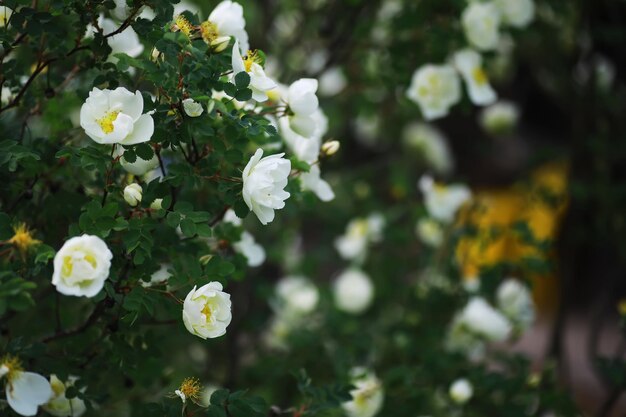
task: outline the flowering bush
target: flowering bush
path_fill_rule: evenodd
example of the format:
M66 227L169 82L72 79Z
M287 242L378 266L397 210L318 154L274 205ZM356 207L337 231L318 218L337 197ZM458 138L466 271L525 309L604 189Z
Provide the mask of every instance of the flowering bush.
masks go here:
M568 177L575 164L561 152L537 152L524 142L523 126L534 126L519 96L528 85L562 104L578 94L605 99L615 78L611 68L581 61L579 86L557 85L574 44L581 6L555 0L404 0L328 2L324 0L269 2L134 0L5 0L0 7L0 180L0 381L5 393L0 399L1 416L205 416L220 417L291 416L512 416L579 415L571 394L561 388L558 371L513 347L538 320L556 318L558 261L555 243L569 204L576 205ZM622 84L613 109L625 103ZM611 211L616 227L623 227L624 219ZM617 390L623 383L603 373ZM523 78L533 65L537 78ZM608 120L596 130L607 133Z

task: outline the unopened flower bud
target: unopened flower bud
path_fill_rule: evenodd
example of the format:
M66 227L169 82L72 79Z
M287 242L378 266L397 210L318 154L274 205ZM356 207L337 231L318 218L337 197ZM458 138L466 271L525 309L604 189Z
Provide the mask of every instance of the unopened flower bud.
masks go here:
M131 207L135 207L141 202L142 198L142 189L140 185L136 183L134 183L125 187L123 194L124 199Z
M331 156L335 154L339 149L340 145L339 141L335 140L331 141L329 141L324 143L321 148L323 155L327 156Z

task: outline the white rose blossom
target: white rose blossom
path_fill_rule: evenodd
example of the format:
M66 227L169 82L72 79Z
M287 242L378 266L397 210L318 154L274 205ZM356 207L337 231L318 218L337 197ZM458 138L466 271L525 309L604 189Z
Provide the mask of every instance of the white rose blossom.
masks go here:
M108 61L115 63L119 60L114 56L115 54L122 53L134 58L139 56L144 51L144 46L140 43L138 35L131 26L129 26L121 32L107 38L107 43L112 50L109 56ZM116 31L121 26L110 19L101 16L98 20L98 22L103 31L103 35L107 35Z
M431 176L423 175L419 182L419 187L423 194L426 208L431 217L444 223L449 223L453 221L456 214L460 207L470 200L471 196L471 192L467 186L460 184L454 184L446 185L435 183Z
M318 303L319 297L319 293L317 288L311 281L304 277L300 276L289 276L280 280L276 287L276 293L278 300L278 304L281 312L290 315L305 315L314 311Z
M183 100L183 107L186 114L190 117L198 117L203 113L204 109L202 105L191 98L188 98Z
M500 135L507 134L513 131L517 124L520 116L520 111L516 104L508 101L499 101L481 110L479 118L479 122L482 128L487 132L493 135Z
M332 189L328 183L320 177L321 173L318 163L310 166L309 172L302 172L300 176L302 190L310 190L322 201L327 202L331 201L336 197Z
M341 405L348 417L373 417L381 410L384 399L384 390L381 382L374 373L363 368L355 368L351 371L352 377L351 383L356 387L350 393L353 399Z
M54 257L54 271L51 283L56 287L57 291L65 295L93 297L99 293L108 277L113 255L103 240L96 236L84 235L68 239Z
M535 5L533 0L494 0L504 23L517 28L523 28L529 25L533 21L535 13Z
M459 315L459 321L471 331L475 334L483 337L488 341L504 341L510 336L512 328L511 324L507 318L491 306L487 301L480 297L472 297Z
M522 330L527 329L533 323L535 316L534 306L531 294L527 286L518 280L512 278L508 278L499 285L497 292L497 303L500 310L517 326Z
M260 58L258 54L252 51L248 51L246 55L242 56L239 49L239 45L236 40L232 52L232 59L233 77L242 72L246 72L250 77L250 82L249 87L252 91L252 98L258 102L263 102L268 99L267 92L275 88L276 88L276 83L266 75L260 63Z
M289 86L286 96L286 100L291 114L288 117L291 129L298 134L306 138L313 136L316 130L316 120L313 114L319 109L319 101L316 95L318 84L317 79L304 78L296 81Z
M359 314L365 311L370 305L374 296L374 288L370 278L363 272L359 270L351 268L343 272L336 280L333 286L333 290L335 303L338 309L351 314Z
M246 231L242 231L240 240L232 244L235 251L243 255L247 260L248 266L253 267L259 266L266 260L266 254L264 248L256 242L253 235Z
M313 113L312 117L315 121L316 128L312 136L307 138L295 132L290 125L288 118L279 118L278 123L281 135L290 151L294 153L299 160L306 162L310 164L317 161L321 147L321 142L322 138L328 129L328 119L322 111L319 109Z
M473 395L473 387L471 383L466 379L462 378L454 381L451 385L449 389L449 396L455 403L459 404L463 404L470 400Z
M6 6L0 6L0 27L4 27L8 25L13 11L12 9Z
M327 96L334 96L338 94L345 89L348 83L346 77L341 69L337 67L332 67L327 70L320 76L319 83L319 91L320 95Z
M494 103L497 97L482 66L482 58L480 54L469 48L458 51L454 55L453 59L456 67L464 79L470 100L476 105L483 106Z
M142 159L139 155L136 155L135 161L131 163L127 161L124 157L122 152L119 162L122 168L126 171L134 175L139 176L145 175L145 174L159 166L159 162L155 153L150 160L146 160Z
M86 134L97 143L104 144L114 144L131 145L149 141L154 131L154 123L151 114L143 114L143 98L139 91L132 93L123 87L119 87L114 90L93 88L82 107L80 113L80 123Z
M473 46L482 51L487 51L496 49L498 45L500 37L499 29L500 23L500 13L494 2L471 2L463 12L461 18L466 38Z
M142 198L142 187L136 183L132 183L124 188L123 193L124 200L132 207L137 206L141 202Z
M404 143L408 146L417 150L421 155L429 166L430 166L437 172L443 174L447 174L451 172L454 165L454 160L447 141L442 132L430 124L422 123L411 123L404 129L403 134Z
M87 410L85 403L82 399L75 397L68 399L65 394L68 387L73 386L77 378L70 376L68 381L64 383L54 374L50 376L50 383L53 393L52 398L45 404L41 407L48 413L56 417L81 417Z
M149 287L154 286L161 285L165 284L172 275L169 270L172 266L168 264L161 264L159 269L152 274L149 282L143 281L139 281L143 287Z
M408 98L418 104L425 119L431 120L444 117L449 113L449 109L460 100L461 96L460 80L454 68L449 65L440 65L426 64L415 71L412 77L411 84L406 93Z
M344 234L335 240L335 246L341 257L347 260L364 260L367 253L367 247L369 243L374 243L380 241L382 237L382 233L385 225L385 220L383 216L377 213L372 213L366 218L357 218L350 221L347 226Z
M223 292L222 284L218 282L211 282L197 289L196 286L189 292L184 301L182 314L184 325L190 333L204 339L220 337L226 333L226 330L232 319L230 294Z
M263 149L258 149L252 157L244 169L242 176L243 182L243 198L249 209L253 211L261 223L265 225L273 221L275 215L274 210L284 208L285 204L285 200L289 198L290 194L284 190L287 184L289 175L291 170L291 161L283 158L284 153L263 157Z
M444 237L442 228L440 224L436 221L432 219L428 218L423 218L418 221L416 229L417 234L421 241L425 244L431 247L435 248L440 247L443 241Z
M20 364L16 359L6 358L4 362L0 363L0 380L7 378L5 391L7 404L18 414L24 416L35 416L38 411L38 407L46 403L52 397L53 393L50 384L46 378L36 373L23 371Z
M245 28L246 23L243 14L243 8L239 3L228 0L225 0L218 4L208 17L207 21L201 23L201 32L205 42L215 47L219 50L220 47L226 47L229 41L231 36L235 38L239 45L241 54L245 54L249 48L249 38Z

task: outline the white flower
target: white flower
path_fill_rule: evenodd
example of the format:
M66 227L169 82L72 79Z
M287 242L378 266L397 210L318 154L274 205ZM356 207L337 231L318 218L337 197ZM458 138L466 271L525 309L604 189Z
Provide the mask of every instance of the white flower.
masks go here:
M534 18L535 10L535 5L533 0L495 0L495 3L499 11L503 21L503 23L519 28L523 28L529 25Z
M312 136L307 138L293 131L288 118L283 117L278 120L281 135L290 151L300 160L311 164L318 160L319 153L321 148L321 140L328 128L328 120L320 108L312 114L316 128Z
M441 227L439 223L432 219L428 218L421 218L418 222L416 229L418 236L422 242L429 246L437 248L442 245L443 239L443 232Z
M296 81L289 86L286 97L290 112L293 113L288 116L291 129L296 133L306 138L313 136L316 130L316 120L313 114L319 109L319 101L316 95L318 84L317 79L304 78Z
M140 43L138 35L131 26L129 26L121 32L108 38L107 39L107 43L112 50L108 60L115 63L118 59L113 55L120 53L126 54L131 57L137 57L143 52L144 46ZM101 17L99 20L99 24L102 29L105 36L116 31L121 26L110 19Z
M383 385L373 372L360 368L356 368L351 371L352 377L351 383L355 386L355 389L351 390L352 400L341 404L348 417L372 417L376 415L382 407L384 396Z
M24 416L35 416L38 411L38 407L46 403L52 397L53 392L47 379L39 374L23 371L18 361L14 359L9 359L0 364L0 379L7 377L6 388L6 400L11 408L18 414Z
M48 413L57 417L81 417L86 411L86 406L84 401L77 397L68 399L65 394L67 387L72 386L77 379L78 378L70 376L68 381L64 383L54 374L50 376L50 383L53 393L52 398L44 405L41 407Z
M302 276L288 276L280 280L276 287L276 294L278 298L280 308L282 312L288 315L305 315L314 311L317 306L319 298L319 293L317 287L309 280Z
M428 64L421 67L414 72L409 88L406 93L408 98L418 104L425 119L430 120L444 117L449 113L449 109L460 100L461 96L460 80L455 70L449 65L436 65Z
M320 95L327 96L333 96L339 93L344 90L347 85L347 81L346 77L341 69L337 67L332 67L327 70L320 76L319 81L319 91Z
M522 283L515 279L509 278L500 284L497 291L497 302L500 309L513 323L517 325L523 330L527 329L533 322L535 317L533 300L529 289Z
M236 40L232 52L232 59L233 77L242 72L246 72L250 77L250 82L249 87L252 91L252 98L258 102L262 102L268 100L267 92L272 89L276 88L276 83L266 75L260 63L260 57L256 52L248 51L244 58L240 52L238 43Z
M482 128L489 133L496 135L500 135L509 133L515 129L519 119L519 109L516 104L506 101L499 101L481 111L479 120Z
M101 90L94 87L80 110L80 124L88 136L96 142L102 144L112 144L119 143L123 145L131 145L149 141L154 131L154 123L150 114L143 114L143 98L138 90L134 94L121 86L112 91L107 89Z
M155 271L151 276L150 282L140 281L140 282L143 287L150 287L156 285L160 285L167 282L167 280L173 275L169 271L172 265L166 264L161 264L159 270Z
M233 209L228 209L224 215L222 221L226 223L229 223L235 226L240 226L242 225L242 221L243 220L238 217Z
M497 95L491 86L488 78L482 66L482 58L480 54L469 48L467 48L454 53L454 63L464 79L470 99L474 104L482 106L492 104L497 99Z
M123 193L124 200L132 207L137 206L141 202L142 198L142 187L136 183L132 183L124 188Z
M209 45L218 46L227 44L231 36L234 37L241 47L240 51L243 55L248 51L249 47L248 35L245 29L245 20L243 14L243 8L239 3L228 0L225 0L216 6L209 16L208 20L201 24L201 30L203 38Z
M300 176L301 182L301 188L304 190L309 190L316 194L319 199L325 202L331 201L335 198L335 194L328 183L320 177L321 172L318 163L310 166L309 172L302 172Z
M93 297L103 288L105 281L108 277L113 255L103 240L96 236L84 235L68 239L55 256L52 283L60 293L67 295Z
M471 192L467 186L460 184L443 185L437 183L429 176L425 175L420 178L419 187L423 194L426 208L429 214L435 219L444 223L450 223L454 218L458 209L468 201L471 197Z
M10 19L13 12L13 10L6 6L0 6L0 27L4 27L8 25Z
M263 149L257 149L244 169L242 176L243 182L243 198L249 209L253 211L263 225L265 225L273 221L275 215L274 210L278 209L282 209L285 205L284 201L291 195L284 190L287 184L289 175L291 170L291 162L283 157L284 153L272 155L262 158L263 154Z
M343 259L354 260L359 258L363 259L367 252L367 243L379 241L382 237L382 232L385 222L384 217L376 213L374 213L366 218L357 218L350 221L346 228L346 232L335 240L335 247Z
M140 156L136 155L135 161L131 163L126 160L123 155L121 157L119 161L123 169L128 172L132 174L137 176L141 176L156 168L160 164L155 153L150 160L143 160Z
M230 295L222 291L224 287L218 282L211 282L197 289L194 287L185 298L183 308L183 321L188 331L193 334L204 339L211 338L215 338L224 335L228 326L232 320Z
M499 30L500 22L500 14L496 5L492 2L471 2L462 13L462 23L466 37L473 46L482 51L493 50L497 48L500 36Z
M406 145L417 150L428 164L430 166L439 173L444 174L451 172L454 165L454 160L446 139L442 132L430 124L422 123L411 123L404 129L403 134L404 141Z
M241 239L237 242L232 245L235 251L243 255L247 260L248 266L253 267L259 266L264 262L266 258L266 254L264 248L256 242L253 236L247 231L243 231L241 235Z
M201 115L203 113L204 109L201 104L197 102L190 98L186 98L188 99L183 100L183 107L186 114L190 117L197 117Z
M472 297L459 316L460 323L464 325L475 334L483 337L489 341L504 341L509 337L512 329L510 322L501 313L496 310L486 301L480 297Z
M355 269L348 269L341 274L334 283L333 290L335 303L338 309L351 314L359 314L366 310L370 305L374 296L374 287L369 277L362 271Z
M466 379L458 379L452 383L449 389L449 393L450 397L455 403L459 404L463 404L467 402L473 395L473 388L471 383Z

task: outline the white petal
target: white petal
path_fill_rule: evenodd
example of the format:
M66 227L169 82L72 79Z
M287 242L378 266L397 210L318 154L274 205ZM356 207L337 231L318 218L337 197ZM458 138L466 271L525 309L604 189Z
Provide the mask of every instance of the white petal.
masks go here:
M7 401L13 410L17 413L24 416L32 416L36 415L38 407L39 406L49 401L53 394L49 381L41 375L30 372L22 372L14 378L10 384L7 384L6 391Z
M133 132L124 139L121 143L125 145L129 145L141 143L146 142L150 140L154 132L154 122L151 115L147 114L142 114L135 123L134 126Z

